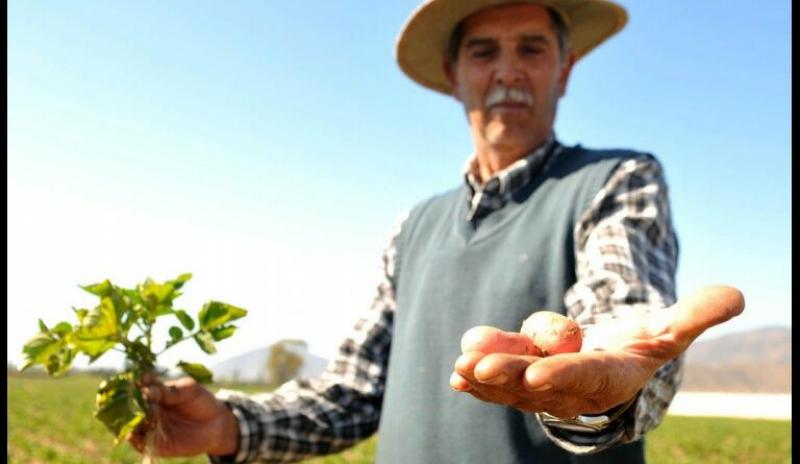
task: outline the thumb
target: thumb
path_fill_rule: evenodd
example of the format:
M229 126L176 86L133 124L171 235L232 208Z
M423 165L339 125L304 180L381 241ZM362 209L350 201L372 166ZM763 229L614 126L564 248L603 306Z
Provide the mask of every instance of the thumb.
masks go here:
M688 345L706 330L722 323L742 313L745 303L743 294L737 289L733 287L720 285L704 287L692 294L679 300L674 306L676 310L675 318L670 329L676 341Z
M145 394L149 401L162 404L166 406L171 406L189 402L204 394L206 391L204 387L193 379L189 377L185 377L176 380L167 382L163 384L152 384L144 389Z

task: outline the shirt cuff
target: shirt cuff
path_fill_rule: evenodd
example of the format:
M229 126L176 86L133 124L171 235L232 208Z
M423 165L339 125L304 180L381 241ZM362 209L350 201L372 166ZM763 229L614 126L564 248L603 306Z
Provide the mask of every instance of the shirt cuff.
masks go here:
M232 411L237 420L239 428L239 442L237 452L227 455L216 456L212 455L208 455L209 462L213 464L242 464L254 461L255 455L256 447L252 446L252 436L248 419L248 415L244 407L236 403L234 399L230 398L220 398Z
M631 441L632 433L634 429L636 407L641 391L633 399L620 406L616 406L605 413L608 417L616 416L609 422L605 428L598 432L570 430L565 420L565 427L561 427L552 421L544 422L541 414L536 414L537 419L541 425L545 435L560 447L574 454L587 454L596 453L626 442ZM620 412L619 408L624 408Z

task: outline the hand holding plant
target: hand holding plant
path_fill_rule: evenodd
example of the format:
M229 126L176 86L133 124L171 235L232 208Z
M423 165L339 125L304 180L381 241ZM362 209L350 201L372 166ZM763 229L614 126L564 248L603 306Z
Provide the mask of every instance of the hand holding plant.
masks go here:
M110 350L124 352L127 361L125 370L102 381L97 392L95 417L106 425L115 436L115 445L124 440L146 419L152 426L147 429L157 434L158 426L157 418L152 417L142 393L142 378L154 376L157 357L180 342L193 338L204 352L211 354L216 352L215 343L231 336L237 328L230 323L247 315L247 310L217 301L210 301L201 308L195 320L185 310L172 308L174 300L183 293L179 291L192 275L184 274L160 284L149 279L132 289L117 287L107 280L80 288L99 297L100 303L93 309L73 309L78 319L77 325L61 322L50 328L39 319L39 332L23 346L24 364L21 371L37 364L43 366L51 376L60 376L69 371L76 355L81 353L89 357L90 364ZM211 383L212 372L201 364L181 361L176 366L199 383ZM164 321L165 317L174 323L168 330L169 338L161 351L153 351L153 330L158 320Z

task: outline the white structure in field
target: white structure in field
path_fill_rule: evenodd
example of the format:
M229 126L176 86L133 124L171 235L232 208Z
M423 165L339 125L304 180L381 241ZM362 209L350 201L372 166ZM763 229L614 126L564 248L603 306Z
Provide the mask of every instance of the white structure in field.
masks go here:
M743 418L791 420L791 394L732 393L724 392L685 392L679 391L674 398L668 411L669 415L694 416L729 417Z

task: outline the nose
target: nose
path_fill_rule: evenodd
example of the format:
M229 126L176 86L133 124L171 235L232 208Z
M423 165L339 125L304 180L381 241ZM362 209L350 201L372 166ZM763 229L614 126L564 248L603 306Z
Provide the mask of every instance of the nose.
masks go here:
M506 53L498 60L494 78L495 85L513 86L522 84L524 77L519 61L511 54Z

